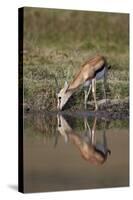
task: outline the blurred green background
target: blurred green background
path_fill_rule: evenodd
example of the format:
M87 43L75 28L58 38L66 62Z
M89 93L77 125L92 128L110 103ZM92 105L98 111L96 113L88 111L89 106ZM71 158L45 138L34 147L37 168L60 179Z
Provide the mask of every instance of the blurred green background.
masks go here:
M121 101L129 96L129 14L99 12L81 11L64 10L40 8L31 8L26 7L24 10L24 49L23 53L24 57L24 102L35 109L56 110L56 94L57 88L55 78L57 79L60 87L62 87L65 80L70 81L83 63L91 57L97 54L104 55L111 66L111 68L108 74L107 99L117 99ZM73 108L78 109L83 107L83 91L79 90L75 95ZM97 99L102 99L101 81L97 85Z

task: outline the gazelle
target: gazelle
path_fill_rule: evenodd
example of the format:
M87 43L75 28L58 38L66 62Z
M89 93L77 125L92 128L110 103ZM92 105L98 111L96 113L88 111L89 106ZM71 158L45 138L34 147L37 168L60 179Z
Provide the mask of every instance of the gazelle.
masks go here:
M104 99L106 100L105 81L106 81L107 71L108 68L106 59L102 56L98 55L93 58L89 59L86 63L82 65L80 70L76 76L74 78L69 84L66 81L64 86L57 95L58 99L57 108L60 110L62 110L65 105L74 92L75 92L80 88L78 87L83 86L85 95L84 99L85 109L87 106L87 100L90 93L92 87L92 91L95 105L95 110L99 109L98 108L97 102L96 99L96 80L103 79L103 83Z
M96 128L96 121L97 121L96 117L95 117L93 125L92 130L90 128L86 118L84 119L85 127L85 132L80 135L76 132L75 132L62 115L57 115L58 123L58 130L63 137L64 137L65 141L66 142L70 141L71 142L75 145L80 152L81 155L83 159L90 162L91 163L96 165L103 164L106 160L108 156L108 152L109 154L111 153L107 146L106 136L105 133L105 129L104 129L102 137L103 142L98 144L97 144L95 136Z

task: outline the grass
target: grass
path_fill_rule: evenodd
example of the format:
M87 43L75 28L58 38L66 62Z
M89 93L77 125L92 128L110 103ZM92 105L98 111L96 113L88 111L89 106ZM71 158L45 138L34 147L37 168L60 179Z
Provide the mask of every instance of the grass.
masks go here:
M129 96L129 46L129 35L128 28L129 18L128 14L95 12L71 11L47 9L31 8L24 8L24 50L23 54L24 74L24 102L35 109L56 110L56 94L57 90L55 76L58 81L61 88L66 80L69 82L77 72L82 64L89 58L99 53L105 56L108 62L111 66L108 76L108 82L107 97L111 99L123 99ZM83 107L83 91L79 90L74 97L74 107L75 109ZM97 97L98 99L102 98L101 81L97 85Z

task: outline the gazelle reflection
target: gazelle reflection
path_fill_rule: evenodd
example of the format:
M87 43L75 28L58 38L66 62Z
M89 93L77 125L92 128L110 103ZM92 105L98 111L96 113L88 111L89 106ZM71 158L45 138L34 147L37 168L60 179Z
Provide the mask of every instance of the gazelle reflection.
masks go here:
M85 131L81 134L80 135L75 131L73 129L62 115L57 115L58 125L58 130L63 137L64 137L65 141L66 142L70 141L71 142L76 146L80 153L83 159L93 164L98 165L102 164L107 160L108 154L112 153L111 152L108 148L107 143L105 130L105 126L103 129L102 136L102 141L101 143L97 143L96 133L96 129L97 117L94 118L92 129L90 127L88 123L87 118L84 118L84 121Z

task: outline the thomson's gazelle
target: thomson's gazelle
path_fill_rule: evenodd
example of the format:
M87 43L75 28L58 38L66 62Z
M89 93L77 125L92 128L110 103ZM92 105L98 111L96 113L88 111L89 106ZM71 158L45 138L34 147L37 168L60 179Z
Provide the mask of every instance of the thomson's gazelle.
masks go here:
M66 81L64 87L61 89L57 96L58 96L58 101L57 108L60 110L62 110L65 105L74 92L75 92L80 88L78 87L82 86L84 87L85 99L84 98L85 109L87 106L87 101L89 94L92 88L92 91L95 104L95 110L99 109L98 108L97 102L96 99L96 80L103 79L103 83L104 99L106 99L105 83L107 72L108 66L106 60L103 56L98 55L88 60L86 63L82 65L80 70L76 76L74 78L69 84Z

